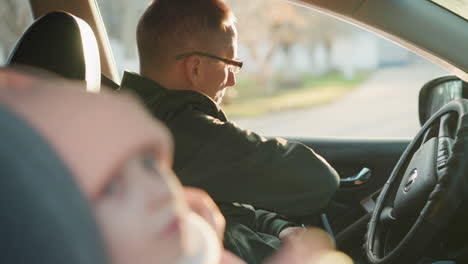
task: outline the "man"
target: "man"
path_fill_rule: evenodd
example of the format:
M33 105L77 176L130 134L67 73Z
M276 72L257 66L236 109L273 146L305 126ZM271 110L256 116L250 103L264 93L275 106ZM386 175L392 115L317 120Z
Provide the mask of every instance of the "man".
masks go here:
M240 205L245 204L290 216L296 216L317 213L328 203L338 186L338 174L323 159L306 146L281 139L266 139L251 132L243 130L228 120L219 105L227 88L235 85L235 74L242 65L237 59L237 33L234 24L235 18L227 6L220 0L156 0L149 7L140 20L137 31L138 48L140 59L140 75L126 72L122 82L122 90L132 90L137 93L154 116L162 120L170 129L175 139L175 160L173 168L183 184L200 188L208 192L221 208L226 218L225 246L250 263L258 263L270 255L280 244L278 238L298 231L280 215ZM234 202L241 206L233 206Z

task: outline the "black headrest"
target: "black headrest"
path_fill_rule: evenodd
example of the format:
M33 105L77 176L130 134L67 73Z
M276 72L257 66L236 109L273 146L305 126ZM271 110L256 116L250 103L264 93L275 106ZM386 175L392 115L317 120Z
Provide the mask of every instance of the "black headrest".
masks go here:
M19 64L36 67L49 71L54 72L66 78L86 81L88 89L99 89L101 79L100 59L98 47L96 39L92 30L86 22L79 18L65 12L52 12L36 20L26 31L18 41L8 59L6 64Z
M115 83L112 79L108 78L106 75L102 74L101 77L101 85L112 89L113 90L118 90L120 88L119 84Z
M103 264L108 263L105 256L99 233L90 209L85 200L81 195L68 170L62 163L56 154L34 130L26 123L0 105L0 122L2 126L0 132L0 263L30 264L35 263L62 264Z

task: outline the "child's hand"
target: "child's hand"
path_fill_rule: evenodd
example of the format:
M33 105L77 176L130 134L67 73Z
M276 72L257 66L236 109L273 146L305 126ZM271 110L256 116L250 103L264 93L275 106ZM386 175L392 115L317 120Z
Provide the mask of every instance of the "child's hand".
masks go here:
M245 264L247 263L232 253L224 249L221 256L220 264Z

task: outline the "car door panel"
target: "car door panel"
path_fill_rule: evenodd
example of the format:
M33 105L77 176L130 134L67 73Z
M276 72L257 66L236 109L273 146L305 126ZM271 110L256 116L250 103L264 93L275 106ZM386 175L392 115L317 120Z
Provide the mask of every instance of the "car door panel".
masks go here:
M378 191L384 184L390 175L396 163L410 142L410 139L374 139L370 140L366 139L320 139L298 138L287 138L290 140L299 141L307 145L327 160L337 171L341 178L351 177L357 174L362 168L366 167L371 170L371 176L368 182L354 187L341 187L338 191L326 212L334 229L339 231L345 228L364 216L368 212L361 206L360 202Z

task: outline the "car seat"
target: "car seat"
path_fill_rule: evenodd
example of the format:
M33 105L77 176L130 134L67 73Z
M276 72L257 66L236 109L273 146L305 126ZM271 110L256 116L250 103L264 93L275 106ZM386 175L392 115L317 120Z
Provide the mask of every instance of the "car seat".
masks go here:
M68 13L59 11L46 14L35 21L23 34L16 44L7 60L7 65L13 65L17 64L35 67L55 73L63 77L70 79L85 81L87 90L92 91L99 91L101 80L100 57L97 42L93 31L85 21Z
M69 171L64 165L56 154L38 133L24 121L0 104L0 122L2 126L0 133L0 181L0 208L1 212L0 223L0 263L28 264L33 263L62 264L104 264L108 263L101 238L91 210L86 201L82 196Z

